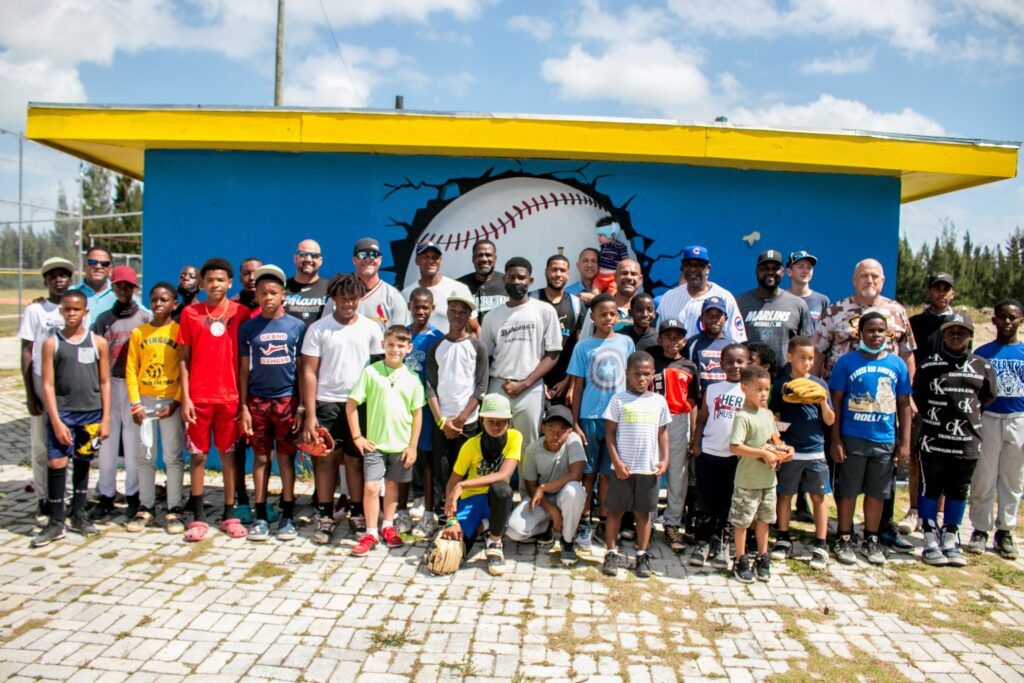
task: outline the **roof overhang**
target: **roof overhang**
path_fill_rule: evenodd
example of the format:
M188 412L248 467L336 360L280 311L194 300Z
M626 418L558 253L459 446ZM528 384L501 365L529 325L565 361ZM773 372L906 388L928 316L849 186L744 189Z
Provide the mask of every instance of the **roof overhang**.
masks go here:
M291 152L330 152L646 162L761 170L887 176L901 178L901 202L908 202L1016 176L1019 143L897 135L856 131L806 131L744 128L726 124L687 124L676 121L400 111L205 107L68 105L31 103L28 110L27 137L136 179L144 179L144 151L160 149L228 150Z

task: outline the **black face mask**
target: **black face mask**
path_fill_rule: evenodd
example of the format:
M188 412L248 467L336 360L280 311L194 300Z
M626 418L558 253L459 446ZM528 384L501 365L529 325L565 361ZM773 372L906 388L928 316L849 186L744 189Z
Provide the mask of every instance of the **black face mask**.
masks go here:
M482 475L490 474L497 471L504 459L504 450L507 443L507 432L500 437L496 438L491 436L484 430L481 434L481 440L482 462L478 468L478 473Z
M518 284L506 283L505 288L506 292L512 300L519 300L525 297L528 291L528 285L524 284Z

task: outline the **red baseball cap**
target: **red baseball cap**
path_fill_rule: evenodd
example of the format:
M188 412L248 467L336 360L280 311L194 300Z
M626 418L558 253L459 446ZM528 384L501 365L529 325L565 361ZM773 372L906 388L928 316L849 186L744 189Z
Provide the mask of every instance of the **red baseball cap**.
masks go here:
M112 271L111 282L115 284L122 282L129 283L137 287L138 283L136 272L131 266L124 265L114 267Z

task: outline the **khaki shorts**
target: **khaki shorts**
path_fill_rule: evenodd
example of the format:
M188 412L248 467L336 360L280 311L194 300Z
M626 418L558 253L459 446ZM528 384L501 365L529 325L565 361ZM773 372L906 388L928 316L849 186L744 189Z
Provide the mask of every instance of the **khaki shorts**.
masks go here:
M735 487L728 519L729 524L738 528L747 528L756 520L757 522L771 524L776 522L776 502L777 496L775 487L763 489L750 489Z

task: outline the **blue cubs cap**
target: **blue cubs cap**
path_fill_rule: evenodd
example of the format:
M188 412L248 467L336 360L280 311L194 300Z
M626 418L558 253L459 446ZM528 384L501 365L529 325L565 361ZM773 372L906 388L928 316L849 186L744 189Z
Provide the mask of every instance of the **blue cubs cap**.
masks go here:
M797 251L791 252L788 260L786 264L786 268L793 266L797 261L804 260L809 260L812 265L816 265L818 259L806 250L799 250Z
M722 297L716 296L712 296L705 299L702 305L702 313L710 309L717 309L727 314L727 306L725 301Z
M681 259L682 261L691 260L701 260L710 263L710 255L707 248L699 245L692 245L684 248Z

